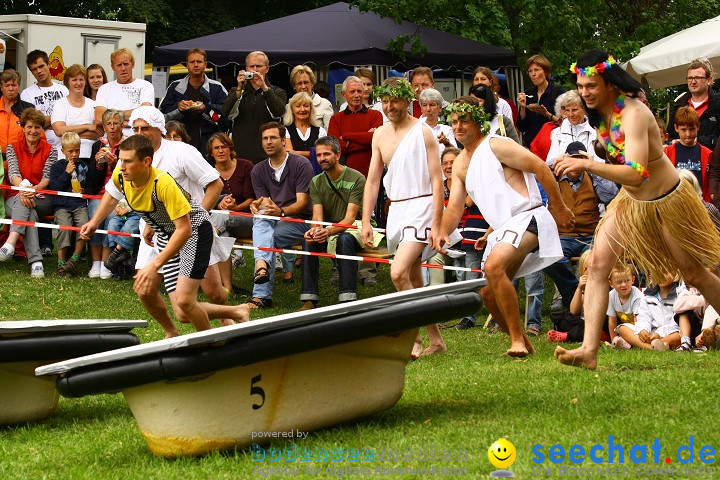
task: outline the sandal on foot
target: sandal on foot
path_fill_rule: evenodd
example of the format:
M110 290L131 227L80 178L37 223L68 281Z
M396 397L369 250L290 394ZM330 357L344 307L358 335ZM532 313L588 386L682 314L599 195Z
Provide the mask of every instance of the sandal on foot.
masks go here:
M283 275L283 283L290 284L292 284L294 281L294 276L293 272L285 272Z
M257 285L263 284L269 282L270 278L267 267L258 267L255 272L253 283Z
M257 298L253 298L246 303L249 309L255 309L270 308L272 305L272 299L265 299L255 297Z
M526 333L529 337L537 337L541 334L541 330L535 326L531 326L527 328Z

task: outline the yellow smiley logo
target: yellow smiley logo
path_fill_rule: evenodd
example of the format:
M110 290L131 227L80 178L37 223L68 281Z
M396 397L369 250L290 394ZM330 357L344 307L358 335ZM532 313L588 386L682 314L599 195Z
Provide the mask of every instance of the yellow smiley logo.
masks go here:
M506 468L513 464L516 458L516 450L513 444L504 438L501 438L494 442L488 449L488 457L493 466L497 468Z

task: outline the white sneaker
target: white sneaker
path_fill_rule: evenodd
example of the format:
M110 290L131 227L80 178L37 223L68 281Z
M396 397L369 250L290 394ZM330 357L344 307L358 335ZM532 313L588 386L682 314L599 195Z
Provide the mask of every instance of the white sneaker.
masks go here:
M31 274L30 274L32 278L42 278L45 276L44 271L42 264L39 264L31 268Z
M101 275L101 269L100 265L93 264L93 265L88 274L88 277L93 278L99 278Z
M613 339L612 344L613 348L617 349L628 350L632 348L630 344L623 338L619 335L618 335Z
M101 265L99 273L99 277L102 279L108 279L112 278L112 271L108 269L103 265Z
M5 246L3 246L0 250L0 261L4 262L12 259L14 254L14 249L11 249Z

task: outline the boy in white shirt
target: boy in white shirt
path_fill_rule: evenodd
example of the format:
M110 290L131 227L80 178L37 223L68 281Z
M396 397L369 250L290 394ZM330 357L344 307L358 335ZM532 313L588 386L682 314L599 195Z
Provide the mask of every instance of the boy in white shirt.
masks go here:
M22 91L20 96L21 100L34 104L36 109L42 112L46 118L44 126L47 142L54 146L59 145L60 141L51 127L51 118L55 102L65 97L69 94L68 88L61 83L53 80L50 73L49 64L49 58L46 52L39 50L34 50L29 53L26 58L28 68L36 79L36 83Z

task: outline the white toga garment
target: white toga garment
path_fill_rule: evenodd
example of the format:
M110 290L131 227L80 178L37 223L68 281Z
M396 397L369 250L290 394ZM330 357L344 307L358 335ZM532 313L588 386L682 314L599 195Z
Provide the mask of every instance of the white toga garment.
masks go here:
M523 172L529 196L525 197L516 191L506 182L503 166L495 155L490 145L490 140L505 141L514 141L491 133L482 142L474 152L467 171L466 182L466 189L488 223L494 230L489 236L483 259L483 266L494 246L499 242L508 243L517 248L533 217L537 220L539 249L527 255L514 277L518 278L542 269L554 263L563 257L563 253L556 224L548 209L543 206L538 186L534 174Z
M408 132L398 146L388 166L388 170L383 181L387 196L392 202L389 209L386 227L386 235L389 253L394 254L399 244L407 241L427 244L433 221L433 204L432 187L428 167L427 152L422 128L431 128L423 122L417 122ZM428 244L422 252L422 260L428 259L436 253ZM451 245L462 239L457 229L451 236Z

